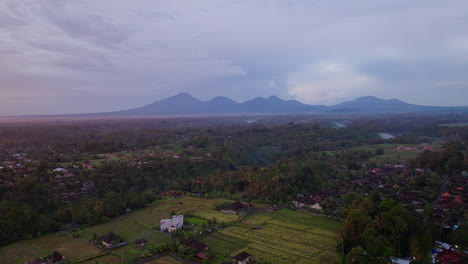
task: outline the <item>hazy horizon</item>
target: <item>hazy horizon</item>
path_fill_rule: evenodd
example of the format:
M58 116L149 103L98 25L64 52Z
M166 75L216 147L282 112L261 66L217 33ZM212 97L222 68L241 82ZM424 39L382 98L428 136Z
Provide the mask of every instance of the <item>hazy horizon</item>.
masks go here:
M369 0L359 0L350 2L277 0L263 1L202 0L193 2L140 0L129 2L109 0L96 1L28 0L21 1L5 0L0 3L0 88L0 115L64 114L104 112L136 108L184 92L205 101L217 96L225 96L237 102L243 102L256 97L277 96L286 100L292 99L311 105L332 105L365 96L373 96L384 99L396 98L411 104L438 106L468 106L468 36L465 31L468 26L468 1L455 1L445 2L430 0L378 2Z

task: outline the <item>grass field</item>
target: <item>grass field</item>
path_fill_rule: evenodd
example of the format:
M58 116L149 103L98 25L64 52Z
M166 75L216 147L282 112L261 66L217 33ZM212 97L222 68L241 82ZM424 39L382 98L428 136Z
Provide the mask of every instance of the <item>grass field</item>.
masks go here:
M143 155L148 155L152 152L154 152L150 149L144 149L140 150L136 150L132 152L127 152L123 153L119 152L108 153L104 153L93 155L91 158L91 155L84 155L82 158L81 162L88 161L92 163L94 165L96 165L103 161L108 160L118 160L126 158L142 156ZM57 163L57 165L65 167L73 165L75 163L80 163L78 162L59 162L61 163Z
M58 233L42 236L41 238L19 242L2 248L0 248L0 263L24 263L37 257L50 255L55 249L70 259L78 259L86 255L98 254L101 251L90 243L86 238L70 238L69 236Z
M50 255L55 249L69 259L75 261L103 252L90 243L94 233L100 236L109 232L113 232L124 237L129 244L123 248L124 260L138 253L141 249L135 246L133 242L142 237L151 242L163 242L169 239L158 231L159 220L163 218L169 218L171 210L181 214L189 212L196 216L199 222L205 216L217 216L219 212L214 209L214 204L220 200L208 200L200 198L190 197L183 197L185 198L165 200L160 203L153 206L147 207L113 219L109 222L95 226L84 228L80 233L80 237L76 238L71 238L71 236L59 233L55 233L38 238L19 242L0 248L0 263L23 263L37 257ZM95 259L106 263L113 263L120 262L122 251L119 247L119 249L111 250L109 255ZM238 219L237 215L227 217L219 217L218 222L225 222Z
M203 231L203 227L204 223L205 225L209 222L205 219L204 219L197 217L187 217L189 218L184 218L184 221L185 223L194 225L194 230Z
M416 157L420 152L418 151L398 151L393 149L400 146L409 147L414 147L421 148L424 146L420 144L376 144L374 145L367 145L363 146L353 147L352 150L360 150L369 151L374 153L378 148L382 148L385 154L372 157L370 160L377 161L383 161L392 160L399 161L403 162ZM439 148L442 146L439 144L430 144L431 147L435 148Z
M461 122L457 123L448 123L438 124L438 126L447 127L464 127L468 126L468 122Z
M172 256L166 256L161 258L160 258L147 263L144 264L184 264L184 263L171 257Z
M291 264L310 263L336 263L338 258L335 250L338 245L337 232L341 224L323 217L312 216L308 214L287 209L282 209L275 212L262 212L251 217L233 226L214 233L202 241L210 246L210 251L216 254L225 255L227 260L231 256L244 251L249 253L257 259L263 259L273 263Z

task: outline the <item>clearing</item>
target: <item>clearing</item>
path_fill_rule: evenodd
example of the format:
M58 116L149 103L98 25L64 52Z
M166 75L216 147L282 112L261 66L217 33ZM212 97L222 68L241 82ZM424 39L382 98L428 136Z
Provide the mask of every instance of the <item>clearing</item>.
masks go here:
M403 151L395 150L395 148L401 146L406 147L423 148L424 145L420 144L377 144L373 145L369 145L354 147L350 150L358 150L369 151L373 153L380 148L384 150L384 154L372 157L370 160L375 161L395 161L404 162L408 160L416 157L421 151ZM437 143L433 144L429 144L429 146L435 149L440 148L442 144Z

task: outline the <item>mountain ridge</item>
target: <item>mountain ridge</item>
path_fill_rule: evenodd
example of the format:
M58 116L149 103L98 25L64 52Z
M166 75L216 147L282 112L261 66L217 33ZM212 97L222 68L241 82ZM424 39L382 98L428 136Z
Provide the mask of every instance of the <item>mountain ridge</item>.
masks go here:
M217 96L205 101L203 101L185 92L184 92L154 102L143 106L119 111L92 113L55 115L29 115L23 117L45 117L49 116L64 117L115 117L160 116L174 116L213 115L217 116L224 115L289 114L344 114L381 113L430 112L451 112L455 111L468 113L468 106L457 107L425 106L410 104L396 98L388 99L383 99L372 96L362 96L353 100L329 106L321 105L309 105L296 100L285 100L273 95L266 98L262 97L258 97L242 102L237 102L225 96Z
M109 114L135 115L191 115L210 114L214 115L233 114L299 114L322 113L332 113L395 112L414 112L437 111L447 111L460 109L467 111L468 107L449 107L423 106L407 103L399 99L394 98L390 99L383 99L373 96L365 96L359 97L353 100L330 106L305 104L296 100L285 100L273 95L266 98L262 97L258 97L242 102L237 102L225 96L217 96L205 101L200 100L185 92L152 103L144 106L126 110L113 112Z

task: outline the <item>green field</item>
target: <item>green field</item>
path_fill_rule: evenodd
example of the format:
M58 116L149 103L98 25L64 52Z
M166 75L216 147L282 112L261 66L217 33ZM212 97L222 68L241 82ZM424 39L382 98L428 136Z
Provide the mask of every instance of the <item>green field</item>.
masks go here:
M337 263L336 247L338 246L337 232L341 224L323 217L319 217L308 214L287 209L282 209L275 212L262 212L246 219L238 223L233 226L214 233L202 241L210 246L210 251L219 255L225 255L226 259L240 252L245 251L251 254L257 259L263 259L273 263L281 263L285 264L290 263Z
M182 264L184 263L180 261L175 259L170 256L167 256L160 258L150 262L144 264Z
M400 146L409 147L414 147L421 148L424 146L420 144L377 144L373 145L369 145L354 147L350 150L360 150L369 151L373 153L379 148L383 148L385 154L372 157L370 160L375 161L390 161L388 160L404 162L408 160L416 157L421 151L400 151L393 149ZM429 144L433 148L439 148L442 146L439 144Z
M188 197L183 197L185 198L165 200L160 203L116 218L109 222L95 226L85 228L81 231L79 237L73 238L69 235L58 233L51 234L38 238L19 242L0 248L0 263L23 263L37 257L49 255L56 250L72 261L76 261L105 252L110 254L96 259L105 263L113 263L120 262L121 256L123 251L124 259L128 260L143 250L132 243L136 240L143 237L149 241L159 243L169 239L158 231L159 225L159 220L163 218L169 218L172 211L181 214L189 212L196 216L201 222L204 216L216 216L221 212L215 211L214 204L220 200L208 200L200 198ZM118 249L107 251L103 251L92 245L90 241L95 233L99 235L103 235L109 232L113 232L125 238L129 245ZM238 216L234 216L230 215L229 217L219 217L218 222L226 222L227 220L238 219Z
M468 122L461 122L457 123L446 123L438 124L438 126L447 127L464 127L468 126Z
M153 151L150 149L143 149L141 150L136 150L132 152L124 152L102 153L94 155L83 155L82 160L79 162L77 161L73 162L61 162L56 164L63 167L66 167L71 166L75 163L80 163L80 162L89 161L95 166L102 162L106 160L112 161L113 160L117 160L134 157L149 155Z

